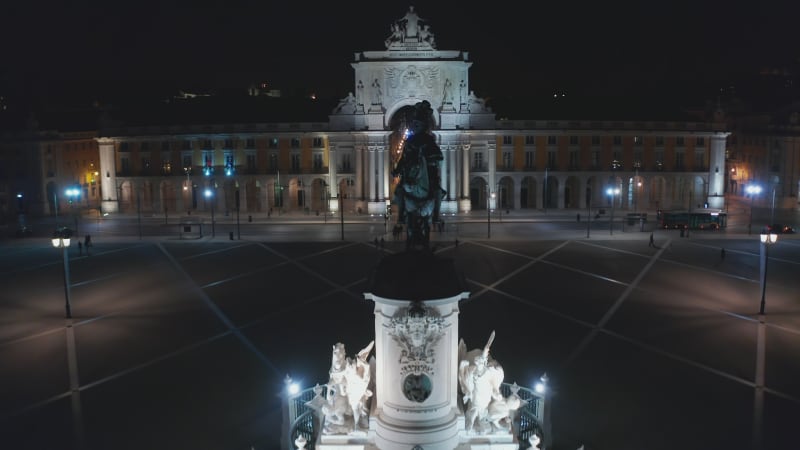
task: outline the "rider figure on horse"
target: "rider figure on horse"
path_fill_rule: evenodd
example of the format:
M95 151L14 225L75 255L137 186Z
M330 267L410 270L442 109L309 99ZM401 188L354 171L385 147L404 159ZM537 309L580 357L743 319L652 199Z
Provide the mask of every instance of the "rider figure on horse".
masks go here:
M406 223L409 237L419 238L414 232L423 234L422 239L427 242L427 234L431 223L437 223L442 199L445 193L440 184L439 165L444 156L430 131L433 120L433 111L428 101L421 101L415 105L409 121L409 135L404 144L401 157L392 174L401 178L395 190L394 201L398 206L398 221ZM424 221L424 230L416 229L420 224L414 222L410 215Z

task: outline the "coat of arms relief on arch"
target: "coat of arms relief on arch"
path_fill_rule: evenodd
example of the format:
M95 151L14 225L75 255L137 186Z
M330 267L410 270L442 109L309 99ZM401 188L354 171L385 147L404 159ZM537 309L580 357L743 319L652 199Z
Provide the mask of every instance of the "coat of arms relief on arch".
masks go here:
M385 69L385 75L387 82L387 96L395 101L407 98L432 98L436 87L440 84L440 70L436 67L418 67L415 65L410 65L405 68L394 67Z

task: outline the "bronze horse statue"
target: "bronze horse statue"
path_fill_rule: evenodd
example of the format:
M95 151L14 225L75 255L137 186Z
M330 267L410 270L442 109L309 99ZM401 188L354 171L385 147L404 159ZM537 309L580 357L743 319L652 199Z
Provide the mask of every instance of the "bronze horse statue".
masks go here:
M413 111L407 121L409 125L408 136L403 145L401 157L393 171L393 175L401 177L394 194L394 201L398 206L398 223L404 223L406 230L406 248L410 249L420 246L428 249L429 244L431 225L438 223L441 201L446 193L441 187L439 164L444 159L441 151L430 131L433 120L433 111L428 101L421 101L415 105Z

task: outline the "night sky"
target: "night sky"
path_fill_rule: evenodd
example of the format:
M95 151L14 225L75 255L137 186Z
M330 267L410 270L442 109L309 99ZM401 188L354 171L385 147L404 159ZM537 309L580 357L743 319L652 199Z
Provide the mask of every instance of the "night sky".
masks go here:
M390 23L404 15L411 3L365 2L285 2L229 0L212 3L193 1L88 1L68 2L54 1L15 2L4 14L1 36L5 54L0 76L4 91L86 89L94 93L110 90L162 87L208 88L239 87L261 79L288 94L315 92L322 97L340 97L352 89L353 71L349 64L357 50L383 50ZM421 18L427 20L436 36L439 50L468 50L473 61L471 87L482 97L544 94L558 90L577 95L635 95L649 93L703 95L766 66L786 67L797 63L799 34L792 22L800 10L796 2L640 1L481 2L449 1L414 3Z

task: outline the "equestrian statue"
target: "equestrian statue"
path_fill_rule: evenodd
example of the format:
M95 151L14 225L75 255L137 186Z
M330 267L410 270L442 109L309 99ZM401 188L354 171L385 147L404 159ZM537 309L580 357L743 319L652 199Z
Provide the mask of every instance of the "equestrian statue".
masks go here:
M398 222L406 225L406 249L418 247L428 248L430 235L431 225L439 222L439 215L442 199L446 193L441 187L440 170L439 166L444 157L430 130L433 122L433 111L428 101L421 101L416 104L407 120L409 125L408 136L403 144L402 154L392 174L400 179L394 193L394 202L398 207Z

